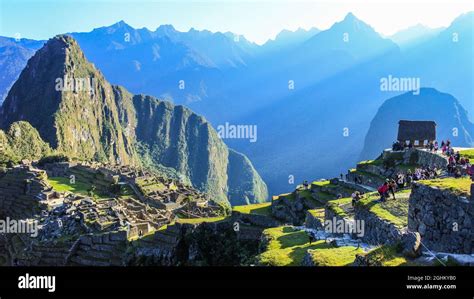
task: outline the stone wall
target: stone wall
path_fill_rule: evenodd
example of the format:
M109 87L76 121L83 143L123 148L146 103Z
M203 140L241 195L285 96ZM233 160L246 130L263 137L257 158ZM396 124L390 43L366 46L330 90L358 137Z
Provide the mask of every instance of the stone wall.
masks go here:
M354 219L357 221L364 221L364 234L361 240L367 243L376 245L381 244L390 244L395 243L401 240L404 230L385 220L380 218L365 207L356 204L355 211L355 215Z
M242 213L234 211L233 211L231 216L229 220L228 221L232 223L238 222L242 224L252 225L253 226L265 228L276 227L281 225L281 223L271 217L265 215L251 214Z
M320 219L317 218L308 211L306 211L305 225L307 228L316 229L322 229L323 227L323 223L321 223Z
M419 149L409 149L404 152L403 158L404 160L403 164L413 164L414 161L418 165L434 167L441 168L446 168L448 163L446 158L440 154L430 152L425 150Z
M47 185L42 179L42 173L31 171L27 168L21 167L15 167L17 168L6 169L0 178L0 216L5 217L7 216L13 219L24 219L33 217L34 213L38 213L38 203L41 198L41 193L47 189Z
M351 182L355 182L357 177L357 182L360 184L374 188L377 188L385 182L385 178L379 177L371 173L351 172L349 172L346 176L347 180Z
M273 217L285 223L296 225L303 225L306 215L306 210L316 208L317 204L313 198L309 199L302 196L297 192L295 190L292 194L292 197L286 196L281 197L272 201L271 208L271 212Z
M462 196L458 196L447 190L443 190L418 183L414 183L409 201L408 230L419 232L422 238L422 242L431 250L443 252L472 254L474 251L474 201Z
M89 266L119 266L124 265L123 259L126 250L127 240L127 231L118 231L116 232L112 232L99 235L82 235L74 245L72 246L70 251L64 262L66 265Z

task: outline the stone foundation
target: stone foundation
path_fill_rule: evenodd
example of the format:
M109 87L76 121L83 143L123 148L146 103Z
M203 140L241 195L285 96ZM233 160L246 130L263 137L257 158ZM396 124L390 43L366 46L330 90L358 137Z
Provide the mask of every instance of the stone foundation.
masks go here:
M408 228L411 231L415 231L419 232L422 238L422 242L431 250L452 253L459 253L470 254L474 253L474 202L468 198L455 195L450 191L415 183L412 190L409 203Z

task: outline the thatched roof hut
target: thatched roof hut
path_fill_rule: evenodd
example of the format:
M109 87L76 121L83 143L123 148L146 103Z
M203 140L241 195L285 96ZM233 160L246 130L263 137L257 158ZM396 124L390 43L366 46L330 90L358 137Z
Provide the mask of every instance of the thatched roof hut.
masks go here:
M417 140L421 146L425 140L429 142L436 140L436 123L433 121L418 121L400 120L399 123L398 135L397 140L402 143L405 143L406 140L413 142Z

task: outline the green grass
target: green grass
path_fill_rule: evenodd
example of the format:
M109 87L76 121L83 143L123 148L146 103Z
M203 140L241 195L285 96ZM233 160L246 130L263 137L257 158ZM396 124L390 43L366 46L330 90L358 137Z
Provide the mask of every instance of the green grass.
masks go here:
M254 204L248 205L234 206L233 209L234 211L239 212L245 214L255 214L260 215L271 216L271 204L270 202L266 202L264 203Z
M163 183L159 182L153 182L155 181L149 182L142 180L137 180L137 182L136 182L138 186L145 195L150 194L156 191L157 192L163 191L167 188L166 187Z
M270 240L266 251L258 255L257 258L259 264L270 266L300 266L306 252L310 249L326 248L330 246L323 241L319 241L309 244L309 238L306 232L295 229L289 226L281 226L283 227L269 228L264 231L265 236Z
M420 183L429 186L437 187L441 189L445 189L451 191L457 195L470 195L470 187L472 182L469 177L465 176L466 177L456 178L451 177L439 179L425 180L417 181Z
M322 181L315 181L311 183L312 187L313 185L316 186L322 187L325 186L330 185L330 181L328 180L324 180Z
M470 149L468 150L464 150L460 151L460 155L463 157L467 158L471 160L472 159L474 159L474 149ZM471 161L471 163L474 162L474 161Z
M176 220L177 223L186 224L199 224L205 222L215 222L223 220L227 217L224 216L221 216L217 217L199 218L180 218Z
M379 166L383 164L383 160L379 159L375 159L377 160L370 160L362 161L357 164L357 166L360 166L364 167L362 166L372 165Z
M55 191L60 192L69 192L80 195L89 196L89 189L90 191L93 185L86 183L76 180L75 183L71 183L70 179L65 177L51 177L47 179L49 183ZM93 192L93 197L98 198L107 198L107 196L104 196L96 192Z
M307 211L314 217L321 220L324 220L325 213L325 209L323 208L320 208L316 209L312 209Z
M379 266L416 266L417 264L409 260L397 252L397 245L383 245L376 248L367 253L366 256L368 259L370 265Z
M351 246L342 246L344 247L332 248L322 248L314 250L309 250L309 254L311 255L313 261L316 266L346 266L350 265L355 261L356 255L364 252L362 248L358 248Z
M295 195L292 193L284 193L286 194L282 194L275 196L272 197L272 200L277 200L282 198L286 198L291 199L291 200L295 198Z
M349 204L352 202L352 198L351 197L348 197L344 198L333 200L328 201L326 208L330 210L335 214L340 217L344 218L349 216L341 206L344 205Z
M313 256L313 260L319 265L324 266L340 266L347 265L353 262L356 254L362 252L354 247L342 247L336 248L327 243L323 240L317 241L309 245L309 239L307 233L303 231L297 230L289 226L281 226L283 227L269 228L264 231L265 236L270 240L266 251L257 256L258 264L270 266L301 266L304 257L308 251Z
M411 190L407 189L395 193L396 197L396 201L392 198L388 199L384 202L377 202L380 198L377 192L374 192L366 194L363 199L359 201L358 205L365 207L371 212L380 218L384 220L388 221L398 227L406 227L408 220L408 202Z
M336 198L336 196L332 194L326 192L320 191L322 192L317 192L316 195L317 199L323 203L325 203L331 200L337 199Z

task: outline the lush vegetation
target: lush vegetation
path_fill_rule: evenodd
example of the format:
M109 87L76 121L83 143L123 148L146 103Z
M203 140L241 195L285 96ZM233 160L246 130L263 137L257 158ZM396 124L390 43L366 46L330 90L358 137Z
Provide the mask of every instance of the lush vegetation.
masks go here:
M223 220L227 217L223 216L220 216L218 217L199 218L179 218L175 221L178 223L179 223L186 224L184 223L191 224L199 224L205 222L215 222Z
M417 264L409 260L402 255L400 250L399 245L383 245L376 248L366 254L365 257L369 265L374 266L416 266Z
M399 227L403 227L407 226L408 218L408 202L411 190L407 189L408 190L402 190L395 193L396 199L390 198L383 202L379 201L380 197L377 192L370 193L365 195L363 199L359 201L358 205L366 208L380 218L390 222L395 225Z
M469 177L465 176L466 177L456 178L451 177L419 181L419 183L426 185L449 190L458 195L470 195L470 187L472 182Z
M316 209L312 209L307 211L314 217L322 221L324 221L325 213L325 209L323 208L320 208Z
M338 199L334 200L331 200L327 203L326 208L330 210L336 215L343 218L348 217L347 213L346 212L341 206L350 204L352 202L352 198L351 197L347 197L345 198Z
M269 216L271 215L271 203L269 202L264 202L266 203L253 204L249 205L235 206L233 207L233 211L234 211L246 214L253 214Z
M72 183L70 179L65 177L48 177L48 182L56 192L69 192L85 196L91 196L95 198L105 198L107 197L95 191L93 185L79 181Z
M362 248L358 248L351 246L342 246L344 247L328 248L321 248L314 250L309 250L308 253L310 254L314 264L317 266L346 266L350 265L355 261L356 255L364 252Z
M326 248L329 246L324 241L320 241L309 244L309 238L306 232L292 228L294 227L286 226L266 229L264 232L265 237L269 240L266 251L260 254L257 258L259 264L271 266L299 266L301 263L308 249Z
M463 157L467 158L471 160L474 160L474 149L470 149L468 150L464 150L460 151L460 155ZM474 162L474 161L471 161L471 163Z
M281 226L283 227L269 228L264 231L265 238L269 240L265 251L257 256L258 264L270 266L301 266L304 257L307 253L311 254L314 263L321 266L341 266L350 264L355 260L355 255L363 251L354 247L334 247L323 240L317 241L310 244L308 234L304 231L296 229L290 226Z

